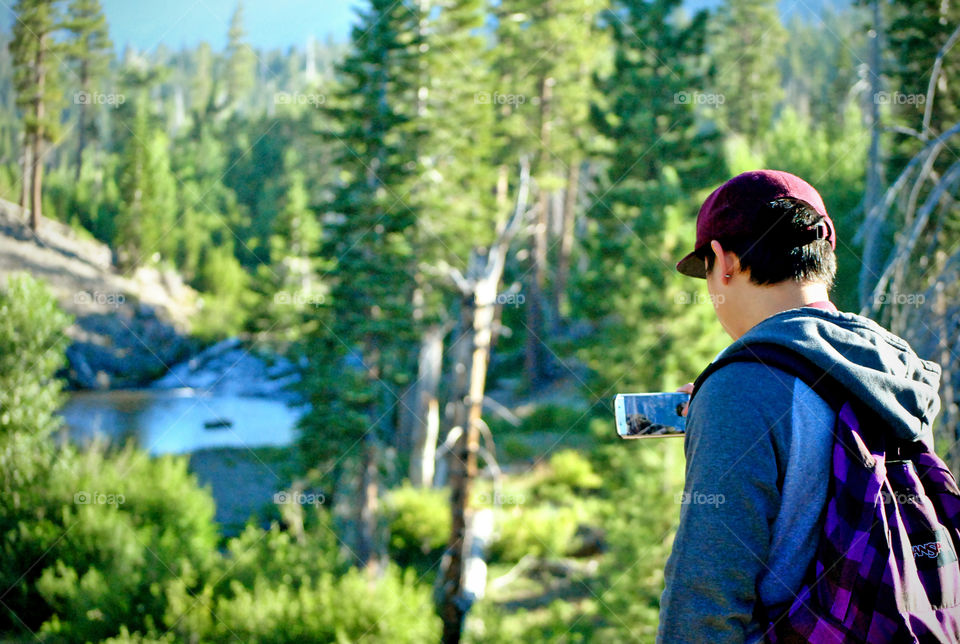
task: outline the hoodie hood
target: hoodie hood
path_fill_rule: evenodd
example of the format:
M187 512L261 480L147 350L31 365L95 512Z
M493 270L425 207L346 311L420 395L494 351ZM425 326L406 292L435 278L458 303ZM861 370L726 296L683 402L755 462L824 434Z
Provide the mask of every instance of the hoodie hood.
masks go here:
M939 388L941 369L938 364L919 358L905 340L887 331L871 320L851 313L838 313L811 307L803 307L782 312L762 321L729 346L721 355L737 350L754 343L770 343L783 346L797 352L828 373L854 397L872 410L892 428L898 437L909 441L922 440L932 446L932 424L940 409Z

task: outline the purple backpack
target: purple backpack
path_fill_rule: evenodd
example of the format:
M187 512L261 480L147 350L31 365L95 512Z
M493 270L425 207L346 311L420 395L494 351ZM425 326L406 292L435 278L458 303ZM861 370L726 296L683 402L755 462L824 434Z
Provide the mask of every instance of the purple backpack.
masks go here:
M960 543L960 488L946 464L922 442L909 443L896 439L879 418L856 402L824 371L799 354L779 345L753 344L716 361L697 379L697 389L709 374L732 361L760 362L800 378L837 411L831 472L819 544L795 601L788 608L761 607L768 624L765 635L769 642L863 643L917 642L960 643L960 565L957 554Z

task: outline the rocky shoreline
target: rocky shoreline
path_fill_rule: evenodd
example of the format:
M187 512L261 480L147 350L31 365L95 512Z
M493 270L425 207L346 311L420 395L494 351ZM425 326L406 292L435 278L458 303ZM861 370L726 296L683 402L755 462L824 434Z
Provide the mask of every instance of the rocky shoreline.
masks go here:
M67 351L68 365L63 374L72 389L107 389L143 386L164 375L172 366L201 351L202 345L190 336L190 320L199 305L198 293L184 283L176 272L144 267L124 274L117 270L109 247L56 221L44 219L37 236L30 231L18 205L0 199L0 284L10 273L25 271L45 281L64 309L76 318L66 332L71 342Z

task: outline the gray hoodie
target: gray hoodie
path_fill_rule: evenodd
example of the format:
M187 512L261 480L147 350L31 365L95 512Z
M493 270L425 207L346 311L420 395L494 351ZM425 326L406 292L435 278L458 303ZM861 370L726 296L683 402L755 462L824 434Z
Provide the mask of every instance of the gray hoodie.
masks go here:
M690 407L685 440L686 476L678 530L666 568L657 641L665 642L753 642L762 640L765 631L756 612L758 603L777 609L793 602L818 543L828 485L835 415L828 405L800 380L779 370L754 363L733 363L719 369L705 381ZM939 410L939 365L919 359L906 342L861 316L806 307L778 313L758 324L720 354L732 352L752 343L775 343L799 352L831 375L853 397L871 407L900 437L932 443L932 423Z

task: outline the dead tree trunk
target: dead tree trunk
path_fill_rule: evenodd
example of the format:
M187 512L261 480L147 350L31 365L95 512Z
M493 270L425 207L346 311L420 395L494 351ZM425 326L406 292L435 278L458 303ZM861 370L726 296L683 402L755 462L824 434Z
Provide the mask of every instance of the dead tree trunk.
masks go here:
M438 392L442 369L443 340L446 330L441 326L435 325L425 330L421 343L419 358L419 371L415 394L413 416L412 449L410 463L410 476L411 484L416 487L430 487L433 483L437 442L439 433L439 413Z
M472 253L466 277L454 272L453 277L462 295L460 331L464 336L458 339L458 362L455 366L456 382L451 398L454 405L454 430L460 429L450 464L452 527L440 583L438 608L443 624L442 643L447 644L457 643L461 640L463 621L473 599L472 593L465 591L466 577L466 562L472 550L471 536L468 529L473 514L469 503L473 482L476 476L482 406L497 297L509 244L521 221L527 216L526 205L529 186L529 168L525 160L521 165L521 175L516 207L512 215L499 230L496 241L487 249L476 250Z

